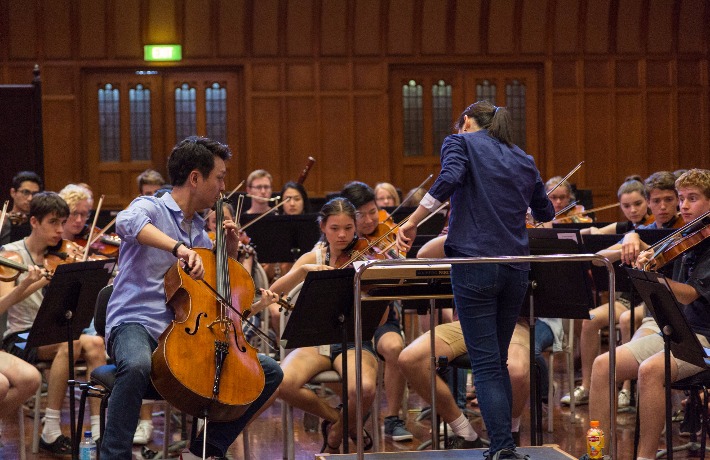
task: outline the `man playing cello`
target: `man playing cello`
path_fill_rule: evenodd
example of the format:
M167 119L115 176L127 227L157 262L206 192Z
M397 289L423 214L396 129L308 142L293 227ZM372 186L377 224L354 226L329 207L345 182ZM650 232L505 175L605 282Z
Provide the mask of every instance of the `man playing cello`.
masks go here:
M157 345L158 338L174 318L174 312L165 306L164 275L178 260L185 264L191 278L198 280L204 276L203 261L193 247L211 248L212 244L204 228L204 221L198 212L213 205L225 189L226 161L232 156L229 148L221 143L200 137L188 137L173 148L167 165L174 190L157 198L150 196L139 197L125 210L118 214L116 229L122 240L120 251L119 273L114 282L114 291L107 308L106 340L108 352L116 361L117 375L111 399L120 403L109 405L106 428L101 445L101 459L131 459L131 448L143 396L150 385L151 354ZM265 381L263 392L237 420L226 422L208 423L206 457L222 457L244 427L275 392L283 375L277 363L267 356L259 355L259 361L264 371ZM228 254L236 259L238 245L237 227L233 221L224 220ZM181 458L196 458L193 454L202 453L202 435L191 443L190 452L183 452ZM267 305L278 299L270 291L263 291L262 299Z

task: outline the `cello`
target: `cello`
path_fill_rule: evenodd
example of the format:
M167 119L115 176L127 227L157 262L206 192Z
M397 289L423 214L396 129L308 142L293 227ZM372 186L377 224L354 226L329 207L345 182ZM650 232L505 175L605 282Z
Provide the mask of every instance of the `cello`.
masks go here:
M153 354L151 378L155 387L164 398L179 409L191 415L216 421L230 421L239 418L264 390L265 376L255 349L245 340L240 319L246 317L255 293L253 280L243 266L227 255L224 231L216 231L215 253L205 248L195 248L202 259L205 271L203 279L198 281L192 279L178 261L165 275L165 288L167 303L175 312L175 319L160 336L158 346ZM223 229L223 200L219 199L216 205L217 229Z

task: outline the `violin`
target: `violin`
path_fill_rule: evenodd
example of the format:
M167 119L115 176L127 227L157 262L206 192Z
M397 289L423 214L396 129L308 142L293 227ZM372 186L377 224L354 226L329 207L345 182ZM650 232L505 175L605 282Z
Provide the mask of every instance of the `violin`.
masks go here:
M265 376L257 355L257 351L245 338L240 320L247 317L255 292L254 282L247 270L237 261L227 256L224 222L223 200L219 199L215 208L216 218L215 252L205 248L193 248L202 258L205 272L202 280L193 280L178 260L166 273L164 282L167 304L175 313L175 318L160 336L158 346L153 353L151 379L158 392L173 405L187 414L216 421L231 421L241 416L264 390Z
M15 251L0 251L0 281L7 282L13 282L18 278L20 274L29 270L28 266L24 264L21 254ZM45 270L43 275L50 280L52 274L49 270Z
M355 261L365 260L386 259L385 255L374 250L372 242L366 238L359 237L353 240L353 242L336 258L335 265L338 269L347 267Z
M556 223L589 223L594 222L592 218L586 215L584 206L580 205L575 205L575 206L551 222Z
M652 247L653 255L643 266L643 271L656 271L669 263L689 250L701 243L710 236L710 211L709 211L686 225Z
M24 224L29 221L29 215L25 213L18 211L7 212L7 217L10 221L11 225L16 226Z

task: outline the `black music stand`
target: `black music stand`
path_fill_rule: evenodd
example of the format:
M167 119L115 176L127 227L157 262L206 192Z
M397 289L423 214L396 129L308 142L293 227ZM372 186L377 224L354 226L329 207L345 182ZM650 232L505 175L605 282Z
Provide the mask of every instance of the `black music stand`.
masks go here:
M540 387L539 383L541 376L536 364L534 347L535 337L535 317L542 317L571 319L589 319L589 309L595 304L587 271L590 264L586 262L534 263L531 264L529 291L522 311L529 311L530 325L530 365L532 370L535 365L535 378L530 378L531 416L531 445L542 445L542 413ZM541 228L539 229L529 229L531 255L571 254L580 254L582 250L580 234L578 229L555 229Z
M666 405L666 423L669 428L672 422L670 365L671 352L677 358L702 368L708 369L710 362L705 350L688 324L684 311L684 306L679 303L667 282L666 277L658 273L627 268L628 273L635 287L650 310L662 332L664 340L665 389ZM667 459L672 460L673 456L672 441L672 430L666 429Z
M74 388L75 384L73 342L79 338L83 330L90 325L93 315L99 290L107 285L116 263L116 258L96 261L71 263L58 266L48 286L41 305L29 334L26 346L32 348L66 342L68 347L70 399L71 439L76 439L75 401ZM72 441L72 458L77 458L74 444Z
M296 348L341 343L343 348L342 359L343 364L342 385L343 421L343 439L344 453L348 453L348 408L347 383L348 379L347 366L347 343L355 341L353 308L354 304L353 284L355 271L351 267L346 269L308 272L294 308L290 313L290 318L281 336L281 343L284 348ZM363 341L372 339L389 301L371 302L367 314L363 315L362 330Z
M269 215L249 226L247 233L256 249L259 261L264 263L291 262L297 260L300 255L311 251L320 237L321 232L317 220L317 214L304 214L302 215ZM248 219L249 215L242 215ZM246 218L242 221L247 222Z

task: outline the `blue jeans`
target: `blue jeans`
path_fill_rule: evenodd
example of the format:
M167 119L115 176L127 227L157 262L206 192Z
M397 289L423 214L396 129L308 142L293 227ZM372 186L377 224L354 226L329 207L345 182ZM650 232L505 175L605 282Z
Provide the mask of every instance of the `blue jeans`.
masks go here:
M535 347L534 349L536 362L540 370L540 380L541 386L540 391L543 401L545 402L547 398L549 386L548 375L548 369L547 362L541 353L547 348L553 345L554 341L554 335L552 330L547 323L537 320L535 323Z
M137 426L142 400L151 384L150 378L152 353L158 344L141 324L135 323L124 323L112 329L109 344L110 355L114 358L117 368L115 385L109 402L106 427L101 444L101 458L105 460L132 458L132 441ZM265 374L265 387L261 395L255 400L241 417L234 421L208 423L208 434L207 456L224 456L226 451L256 412L263 406L279 385L283 377L281 369L274 360L263 355L258 355ZM190 450L197 455L202 454L202 437L191 442Z
M515 447L511 432L512 389L507 368L508 349L521 308L528 284L528 271L515 269L508 265L496 264L453 264L451 271L452 284L455 302L468 352L470 356L479 406L490 438L490 452L491 456L501 449ZM458 257L462 254L446 254L451 257Z

